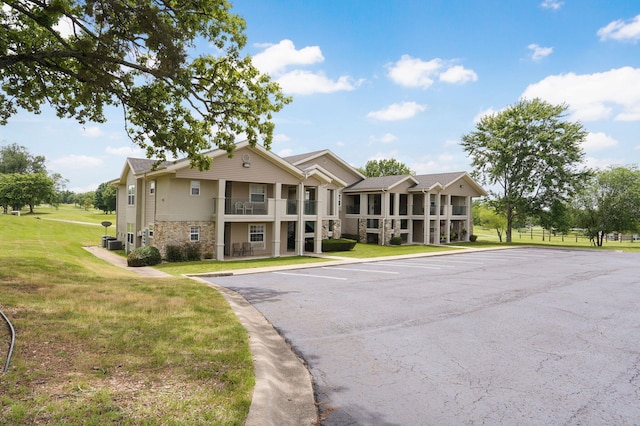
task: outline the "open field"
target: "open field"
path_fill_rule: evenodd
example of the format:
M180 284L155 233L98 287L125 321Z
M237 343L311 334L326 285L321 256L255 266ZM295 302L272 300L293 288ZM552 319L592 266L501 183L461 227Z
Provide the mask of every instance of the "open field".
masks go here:
M254 383L252 362L246 332L219 293L203 284L185 278L145 278L108 264L85 251L82 246L99 244L105 228L45 219L57 219L99 223L108 216L66 206L60 209L38 208L34 215L0 215L0 307L11 320L17 330L17 341L9 371L0 379L0 425L53 424L242 424L248 412ZM6 327L2 325L0 333L0 349L3 365L8 343Z

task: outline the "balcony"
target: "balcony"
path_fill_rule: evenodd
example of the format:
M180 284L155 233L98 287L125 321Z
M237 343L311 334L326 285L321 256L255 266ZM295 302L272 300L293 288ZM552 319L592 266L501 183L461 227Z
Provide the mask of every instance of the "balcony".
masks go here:
M317 213L317 201L313 200L305 200L304 203L304 214L307 215L316 215Z
M453 205L452 208L452 215L455 216L463 216L467 215L467 206L461 206Z
M360 212L360 205L345 205L346 213L347 214L359 214Z
M268 202L259 202L251 201L248 199L225 199L225 214L232 215L264 215L268 214Z

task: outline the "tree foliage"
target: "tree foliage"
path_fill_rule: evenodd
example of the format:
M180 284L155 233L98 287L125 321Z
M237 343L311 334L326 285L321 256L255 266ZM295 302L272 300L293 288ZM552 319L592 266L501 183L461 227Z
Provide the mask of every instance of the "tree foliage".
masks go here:
M101 183L98 187L94 193L94 201L93 203L94 207L102 211L106 214L112 213L116 208L117 188L115 185L111 185L107 183Z
M614 167L599 172L589 180L588 184L576 199L575 209L578 225L586 230L587 235L593 240L596 245L601 246L606 235L612 232L635 232L640 230L640 171L634 166L628 167Z
M283 96L278 85L252 65L251 60L240 52L246 42L244 20L229 11L230 5L226 0L7 0L0 11L0 124L4 124L19 108L38 113L43 104L50 104L60 117L76 118L80 123L105 121L104 108L113 104L122 108L127 132L134 142L145 149L149 157L164 159L168 153L177 158L184 152L195 167L208 168L211 159L201 153L215 145L232 153L238 135L244 135L252 145L261 140L268 149L273 135L272 113L280 110L290 99ZM196 44L207 46L215 53L195 55Z
M368 160L363 169L358 169L362 174L368 177L394 176L398 175L415 174L407 165L392 158L393 159Z
M15 173L19 174L32 173L40 173L46 171L44 156L32 156L26 147L13 143L0 148L0 174L11 174Z
M474 201L473 210L474 224L482 226L490 229L494 229L496 232L500 242L502 242L503 235L507 225L507 221L505 216L494 208L487 202Z
M32 214L35 206L43 202L47 203L56 204L57 201L55 187L55 181L44 173L21 174L16 173L12 174L0 174L0 204L6 214L10 206L11 210L19 210L28 205Z
M506 239L510 243L513 225L519 217L536 216L552 206L555 202L568 200L590 173L581 166L584 155L581 145L587 135L581 124L563 120L567 105L552 105L539 99L521 101L496 114L484 116L477 125L477 130L462 137L462 146L472 160L473 176L482 184L488 186L493 206L507 218Z

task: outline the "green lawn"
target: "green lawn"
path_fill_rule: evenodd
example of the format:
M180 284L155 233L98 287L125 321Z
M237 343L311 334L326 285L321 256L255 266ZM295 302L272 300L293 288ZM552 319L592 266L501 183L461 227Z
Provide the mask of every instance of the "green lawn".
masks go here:
M11 319L17 331L17 342L9 372L0 378L0 425L50 424L119 424L123 425L210 424L241 425L248 414L254 382L252 360L246 332L219 293L204 284L184 278L145 278L101 261L84 250L82 246L100 244L104 227L49 220L57 219L99 223L108 216L66 206L60 209L38 208L34 215L0 215L0 307ZM8 338L7 328L2 325L0 335L2 357L6 353Z

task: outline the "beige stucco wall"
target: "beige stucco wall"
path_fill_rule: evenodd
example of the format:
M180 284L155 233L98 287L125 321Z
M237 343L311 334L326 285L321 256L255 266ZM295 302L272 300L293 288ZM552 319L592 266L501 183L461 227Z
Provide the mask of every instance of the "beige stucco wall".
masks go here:
M212 165L210 170L201 172L197 169L193 169L185 168L178 171L176 177L181 178L210 180L215 180L224 179L228 181L253 182L264 183L274 183L278 182L290 184L298 183L301 180L288 171L268 160L258 153L248 148L241 148L234 152L233 158L229 158L224 156L214 158ZM250 167L243 167L244 160L248 160Z
M310 161L302 163L297 166L302 169L316 164L327 170L342 180L346 182L348 186L363 179L332 158L330 155L325 154L319 157L314 158Z
M214 199L217 195L217 182L200 179L191 179L187 178L177 179L173 179L171 175L158 177L156 181L156 221L184 221L188 220L203 221L210 221L214 212ZM200 180L200 195L191 195L191 180Z

